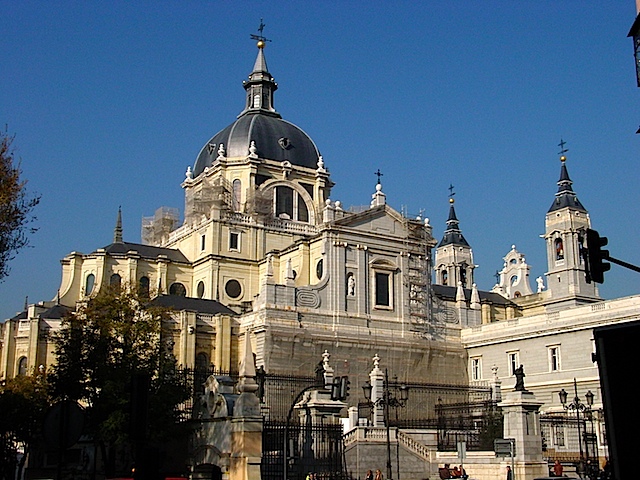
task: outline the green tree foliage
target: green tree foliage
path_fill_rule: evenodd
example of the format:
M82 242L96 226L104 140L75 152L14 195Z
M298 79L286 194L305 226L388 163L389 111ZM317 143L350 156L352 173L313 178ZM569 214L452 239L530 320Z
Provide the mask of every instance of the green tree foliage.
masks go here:
M7 276L9 272L9 263L15 256L19 250L28 245L28 234L33 233L36 229L27 227L36 218L32 216L32 212L40 200L39 196L29 197L26 191L26 181L21 179L21 170L15 159L14 150L12 146L13 138L8 135L6 131L0 133L0 280Z
M46 379L43 374L29 376L19 376L9 380L0 386L0 478L15 478L15 472L16 468L22 469L24 462L35 443L41 427L49 402L47 391ZM23 450L22 462L18 463L18 448Z
M179 420L178 406L188 398L186 383L176 368L176 362L171 350L173 344L166 328L170 317L170 312L151 303L126 289L113 287L102 291L63 321L61 330L55 336L57 362L50 376L53 396L59 399L65 398L75 400L86 406L89 431L102 448L108 464L114 452L126 455L134 443L142 441L147 445L160 444L169 439L174 439L184 432ZM148 378L148 391L142 392L142 396L131 395L137 378ZM143 418L137 417L131 412L143 412Z

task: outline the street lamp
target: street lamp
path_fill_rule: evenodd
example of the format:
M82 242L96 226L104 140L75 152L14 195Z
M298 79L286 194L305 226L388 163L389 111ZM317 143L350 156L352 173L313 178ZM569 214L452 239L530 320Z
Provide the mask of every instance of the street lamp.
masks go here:
M576 379L574 377L574 391L575 395L573 401L567 405L568 394L563 388L559 393L559 397L564 409L568 411L573 409L576 413L578 430L579 446L580 459L579 466L579 474L581 478L584 471L585 453L587 462L589 458L588 445L585 437L585 451L583 455L582 438L580 426L580 412L584 412L585 420L591 413L591 409L595 395L589 390L585 395L587 404L582 403L578 395ZM586 435L586 423L585 425L585 433Z
M399 387L400 397L391 396L388 379L388 372L385 368L385 381L383 387L383 396L373 401L371 397L373 388L368 380L362 387L364 395L372 406L383 406L384 419L386 430L387 458L387 480L392 480L391 451L390 433L389 416L389 407L404 407L408 399L409 387L403 384Z

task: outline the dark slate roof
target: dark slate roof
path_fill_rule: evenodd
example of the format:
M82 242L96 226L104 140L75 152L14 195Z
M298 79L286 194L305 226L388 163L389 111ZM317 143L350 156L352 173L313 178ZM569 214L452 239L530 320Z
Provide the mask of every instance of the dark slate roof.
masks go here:
M140 244L125 242L120 243L113 243L103 248L108 255L124 255L131 251L135 251L143 258L156 260L160 255L165 255L171 262L185 263L189 263L188 259L177 249L173 249ZM93 253L97 253L95 250Z
M211 138L202 149L195 163L193 173L195 177L202 173L205 168L217 163L218 150L220 143L224 144L227 157L247 157L251 141L255 141L258 157L278 161L289 161L291 164L316 169L319 153L315 144L303 130L291 123L261 111L249 111ZM283 138L288 139L288 144L285 149L280 144Z
M245 108L237 120L213 136L204 146L197 157L193 171L194 178L200 175L205 169L217 163L219 145L224 144L225 157L248 157L251 141L255 141L256 153L259 158L281 162L288 161L293 165L316 169L319 155L316 145L304 131L290 122L283 120L273 105L273 94L278 87L267 68L263 50L259 48L258 55L253 70L244 86L247 91L246 104ZM255 92L263 92L261 100L266 103L254 106L252 97Z
M10 319L11 321L22 320L27 319L27 311L25 310L16 315Z
M237 313L215 300L211 300L171 295L161 295L152 300L152 304L164 307L172 308L179 311L183 310L192 311L200 313L213 314L218 314L237 315Z
M437 247L440 247L446 245L455 245L470 246L466 240L462 234L459 228L459 222L455 213L454 205L451 200L450 207L449 216L447 222L447 228L444 233L443 237Z
M496 305L517 306L515 303L508 299L497 293L479 290L478 291L481 303L488 302ZM434 284L432 285L433 291L436 296L445 300L452 301L456 300L457 287L453 286L447 286ZM470 301L471 297L471 289L466 289L464 289L465 300Z
M42 319L61 319L72 311L72 308L62 305L58 304L41 313L39 316Z
M554 200L548 211L548 213L568 207L586 213L587 211L578 199L572 188L572 182L569 176L564 159L561 166L560 178L557 183L559 187Z

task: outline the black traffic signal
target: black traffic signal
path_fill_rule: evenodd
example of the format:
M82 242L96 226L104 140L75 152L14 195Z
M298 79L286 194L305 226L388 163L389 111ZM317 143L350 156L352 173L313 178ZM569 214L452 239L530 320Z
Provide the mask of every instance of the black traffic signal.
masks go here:
M340 377L340 388L339 392L340 396L340 400L345 401L349 395L350 386L350 382L347 375L342 377Z
M604 272L608 271L611 267L610 263L603 261L609 259L609 251L601 248L608 244L608 239L605 237L601 237L597 231L590 229L586 229L586 245L585 268L585 276L588 283L594 282L604 284Z
M342 401L346 400L349 395L350 386L350 382L348 376L336 377L331 385L331 400L338 400Z

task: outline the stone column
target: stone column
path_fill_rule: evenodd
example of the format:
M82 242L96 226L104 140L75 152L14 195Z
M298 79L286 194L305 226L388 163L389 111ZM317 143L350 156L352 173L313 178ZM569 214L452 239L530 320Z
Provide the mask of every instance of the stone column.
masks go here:
M384 419L384 407L379 400L383 398L384 394L384 383L385 377L384 372L379 367L380 357L376 354L373 359L374 361L374 367L370 374L370 382L372 387L371 402L375 404L373 408L373 426L377 427L381 427L385 426Z
M515 480L520 480L548 476L547 465L542 456L542 440L540 428L539 409L543 402L538 401L532 392L525 391L515 391L503 394L503 400L499 405L502 409L504 416L504 438L515 438Z

